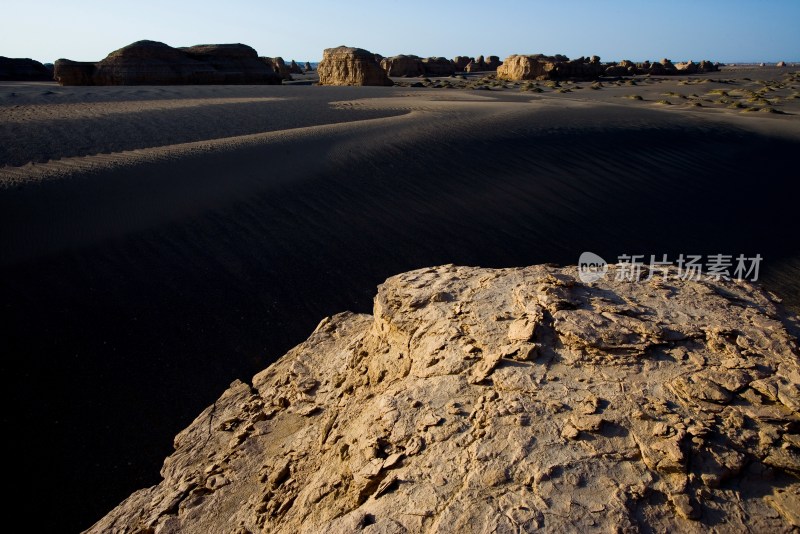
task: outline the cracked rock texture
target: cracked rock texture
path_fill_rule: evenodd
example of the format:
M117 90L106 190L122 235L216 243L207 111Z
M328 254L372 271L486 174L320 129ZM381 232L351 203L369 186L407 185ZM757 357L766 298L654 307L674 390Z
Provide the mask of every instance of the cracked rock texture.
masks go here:
M750 283L674 280L616 281L614 265L605 279L588 285L578 282L576 269L541 266L501 270L445 266L394 276L378 289L373 316L344 313L323 320L311 336L253 379L253 386L237 381L175 439L175 451L165 462L160 485L138 491L91 528L90 532L320 532L339 533L590 531L785 532L800 528L800 362L794 336L796 318L784 315L775 298Z

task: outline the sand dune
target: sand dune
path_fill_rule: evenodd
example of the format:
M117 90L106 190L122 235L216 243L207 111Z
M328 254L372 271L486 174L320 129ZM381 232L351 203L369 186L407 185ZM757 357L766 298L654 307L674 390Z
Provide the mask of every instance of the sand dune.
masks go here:
M13 355L14 365L2 363L6 386L21 411L3 418L34 438L56 440L62 455L40 472L65 496L59 511L64 521L85 528L133 489L156 481L158 463L169 451L171 437L235 378L247 378L308 335L321 317L347 309L368 312L376 284L396 273L428 265L452 263L493 267L553 262L571 265L585 249L614 261L619 254L762 254L764 281L796 308L800 302L795 206L800 187L793 175L800 128L789 102L783 115L659 105L654 98L678 85L637 87L644 100L626 99L627 86L557 92L414 90L407 88L238 87L224 88L94 88L81 94L37 84L2 85L0 176L0 280L8 335L3 353Z

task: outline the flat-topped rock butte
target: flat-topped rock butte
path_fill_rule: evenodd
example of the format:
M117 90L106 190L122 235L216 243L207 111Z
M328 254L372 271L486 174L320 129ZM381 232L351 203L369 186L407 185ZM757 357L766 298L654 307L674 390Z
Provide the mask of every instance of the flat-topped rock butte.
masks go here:
M174 48L160 42L143 40L131 44L112 52L100 62L77 62L64 59L57 60L54 67L54 79L63 85L135 85L256 84L280 84L285 73L276 69L285 67L281 58L259 58L254 48L241 44L221 44L199 45L181 48Z
M373 315L343 313L324 319L309 338L252 379L252 385L237 381L175 438L175 452L164 462L161 484L136 492L91 528L88 532L508 532L593 530L706 532L710 530L788 532L800 527L800 362L791 324L768 293L745 281L678 281L675 271L637 282L616 280L616 265L603 280L583 285L575 269L544 266L495 270L447 265L393 276L378 288Z

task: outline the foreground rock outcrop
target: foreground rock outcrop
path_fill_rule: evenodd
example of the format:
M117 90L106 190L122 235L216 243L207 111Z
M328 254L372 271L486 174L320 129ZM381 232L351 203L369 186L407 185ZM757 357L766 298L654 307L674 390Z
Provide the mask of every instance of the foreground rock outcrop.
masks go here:
M52 81L53 77L53 72L40 62L27 58L11 58L0 56L0 81Z
M790 323L771 296L749 283L675 280L617 281L613 265L606 278L590 285L578 282L576 269L544 266L499 270L445 266L415 271L391 278L378 289L373 316L344 313L323 320L309 339L253 378L253 386L237 381L175 439L175 452L164 463L161 484L135 493L94 526L90 532L445 532L610 531L705 532L712 528L728 531L788 532L800 526L800 359Z
M323 58L317 68L320 85L346 85L369 86L392 86L393 82L388 77L385 70L381 67L380 62L373 53L366 50L352 47L341 46L336 48L324 49Z
M54 76L61 85L166 85L189 84L281 84L281 79L267 63L260 59L253 48L242 44L225 44L203 45L181 48L174 48L157 41L139 41L113 52L98 63L78 62L62 59L55 61Z

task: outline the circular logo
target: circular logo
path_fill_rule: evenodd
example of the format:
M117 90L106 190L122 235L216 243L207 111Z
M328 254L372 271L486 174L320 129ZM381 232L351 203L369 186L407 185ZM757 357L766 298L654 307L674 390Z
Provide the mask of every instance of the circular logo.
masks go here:
M578 275L580 280L585 283L592 283L604 277L608 271L608 264L603 258L596 254L586 251L580 255L578 263Z

